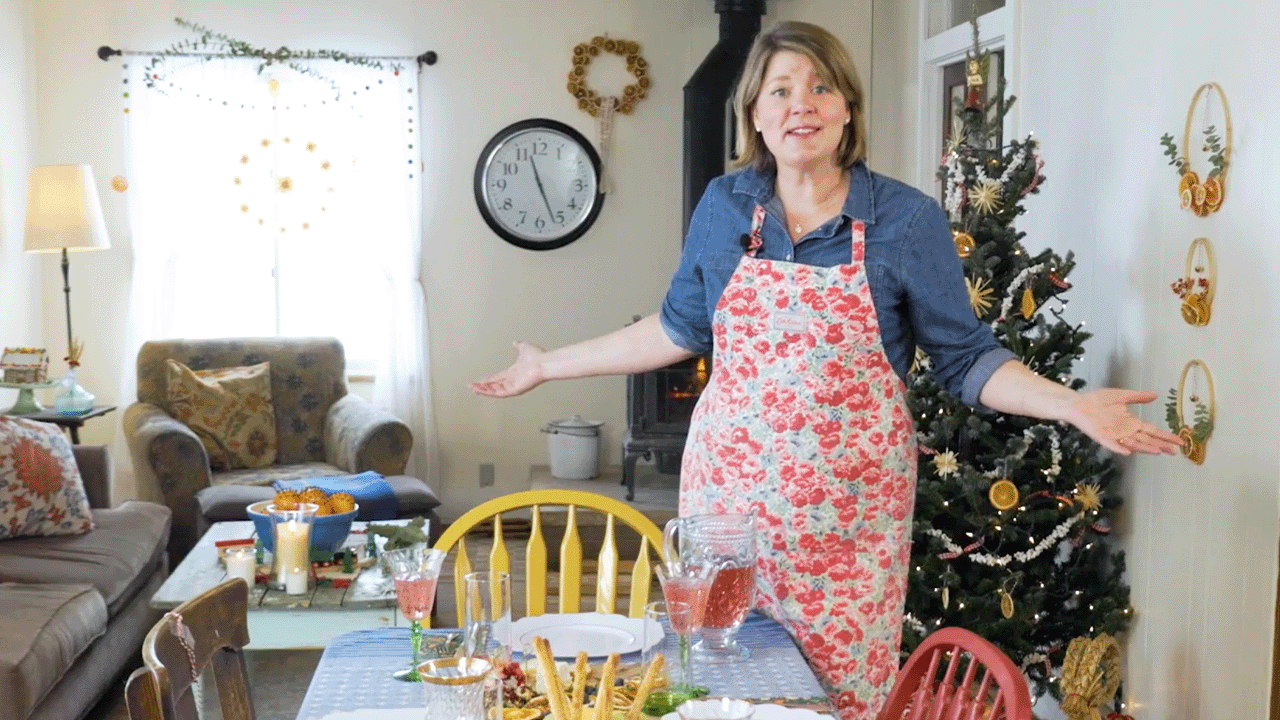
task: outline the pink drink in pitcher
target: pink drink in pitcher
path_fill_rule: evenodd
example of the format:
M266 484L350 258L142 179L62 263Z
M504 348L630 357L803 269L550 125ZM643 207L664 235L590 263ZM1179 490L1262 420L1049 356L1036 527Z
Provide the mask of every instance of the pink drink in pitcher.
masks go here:
M755 584L754 573L754 566L721 568L715 576L705 605L706 609L702 621L702 627L718 629L733 628L741 624L752 605Z
M396 594L400 612L409 620L421 620L427 617L430 613L434 603L434 598L438 580L438 575L430 576L419 575L407 577L395 577Z

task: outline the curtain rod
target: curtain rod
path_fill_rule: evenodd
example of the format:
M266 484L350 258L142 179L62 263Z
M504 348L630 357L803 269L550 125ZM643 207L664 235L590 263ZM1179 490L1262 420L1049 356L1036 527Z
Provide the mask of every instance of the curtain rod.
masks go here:
M114 56L156 56L161 55L181 57L214 57L219 55L215 53L164 53L148 51L117 50L105 45L98 48L97 55L103 62ZM415 60L419 66L426 65L434 65L438 59L436 51L427 51L417 56L359 56L372 60ZM298 57L300 61L308 58Z

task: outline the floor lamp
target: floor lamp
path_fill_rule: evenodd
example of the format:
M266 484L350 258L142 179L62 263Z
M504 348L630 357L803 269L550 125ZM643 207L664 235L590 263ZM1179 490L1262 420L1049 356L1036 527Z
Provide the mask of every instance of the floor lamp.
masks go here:
M106 250L110 245L91 167L87 165L50 165L35 167L30 176L25 228L24 251L37 253L60 252L66 310L67 341L69 373L63 387L55 398L55 406L60 413L83 413L93 409L94 396L77 383L75 369L79 364L80 349L72 333L71 318L68 251Z

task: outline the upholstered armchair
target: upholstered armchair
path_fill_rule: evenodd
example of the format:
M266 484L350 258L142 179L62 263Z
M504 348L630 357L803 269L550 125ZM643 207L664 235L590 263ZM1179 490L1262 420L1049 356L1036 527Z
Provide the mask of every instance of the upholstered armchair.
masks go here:
M124 427L141 498L163 502L174 511L169 554L175 562L193 546L209 522L207 503L197 497L208 489L226 486L256 486L253 490L269 495L273 480L344 475L373 470L387 476L403 475L412 445L410 429L394 416L347 392L343 346L335 338L239 338L235 339L150 341L141 346L137 359L137 400L124 413ZM236 470L211 470L210 456L196 432L170 415L169 358L195 371L250 366L270 361L269 382L276 429L276 459L271 466ZM241 489L225 488L232 491L231 505L239 517L218 517L213 520L244 519Z

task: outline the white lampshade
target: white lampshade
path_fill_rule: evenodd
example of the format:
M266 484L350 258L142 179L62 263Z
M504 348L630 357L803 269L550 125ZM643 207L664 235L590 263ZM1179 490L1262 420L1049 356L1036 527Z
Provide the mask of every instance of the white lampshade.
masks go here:
M30 175L26 219L24 249L28 252L55 252L63 250L93 250L108 249L110 245L92 171L90 165L53 165L35 167Z

